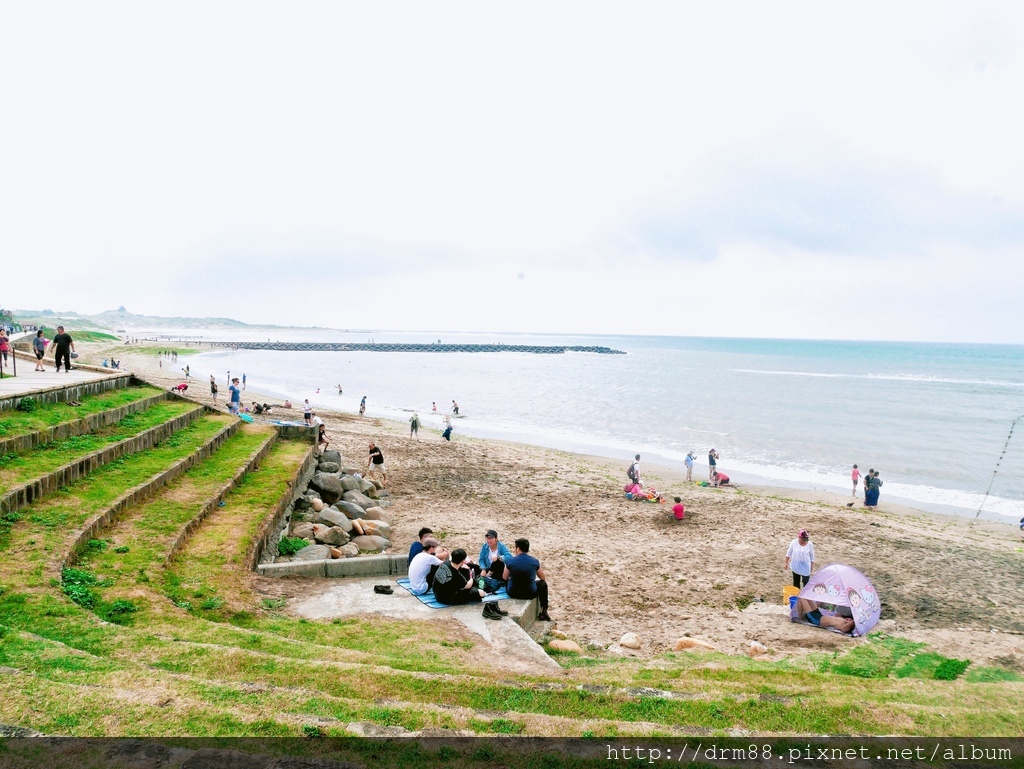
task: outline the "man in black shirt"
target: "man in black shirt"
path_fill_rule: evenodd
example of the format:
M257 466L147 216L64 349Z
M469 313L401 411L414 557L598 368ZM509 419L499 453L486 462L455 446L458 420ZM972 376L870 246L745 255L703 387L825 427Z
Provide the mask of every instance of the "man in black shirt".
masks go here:
M369 457L367 467L367 475L373 476L379 471L382 475L382 485L386 487L387 479L387 470L382 452L372 441L369 445Z
M459 548L452 551L450 559L439 566L434 577L433 586L434 594L438 602L447 605L461 605L481 601L485 595L484 591L474 587L472 573L469 569L462 569L467 557L467 552L463 549Z
M63 326L58 326L56 335L53 340L55 348L55 357L56 371L60 371L62 359L64 361L65 371L71 371L70 352L74 351L74 344L71 336L66 333Z

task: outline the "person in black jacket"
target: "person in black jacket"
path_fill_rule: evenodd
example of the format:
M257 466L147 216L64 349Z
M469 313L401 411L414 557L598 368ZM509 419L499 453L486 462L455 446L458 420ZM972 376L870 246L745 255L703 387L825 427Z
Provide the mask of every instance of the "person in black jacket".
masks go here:
M449 559L439 566L435 575L433 585L434 594L437 601L446 605L461 605L481 601L485 595L485 591L475 588L473 581L472 571L464 567L467 557L466 551L461 548L453 550Z

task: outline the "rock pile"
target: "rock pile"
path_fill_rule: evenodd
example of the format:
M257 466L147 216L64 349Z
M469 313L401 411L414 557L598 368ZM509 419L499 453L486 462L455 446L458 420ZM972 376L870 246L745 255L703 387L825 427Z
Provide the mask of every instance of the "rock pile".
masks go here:
M320 458L315 472L302 496L296 499L291 520L281 534L306 540L309 544L290 556L277 556L275 562L322 560L356 556L362 552L381 552L390 549L391 519L385 508L391 505L386 498L388 494L379 481L362 478L352 463L344 459L338 451L326 451Z

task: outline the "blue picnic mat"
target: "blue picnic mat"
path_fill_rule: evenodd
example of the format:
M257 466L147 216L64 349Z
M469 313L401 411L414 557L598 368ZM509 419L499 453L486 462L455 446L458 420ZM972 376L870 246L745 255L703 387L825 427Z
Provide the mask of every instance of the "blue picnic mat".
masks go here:
M415 595L421 602L430 608L445 608L449 606L437 601L432 590L424 594L420 595ZM502 587L498 591L483 598L481 602L494 602L509 598L506 588ZM398 585L411 592L411 586L409 578L401 578L396 581Z

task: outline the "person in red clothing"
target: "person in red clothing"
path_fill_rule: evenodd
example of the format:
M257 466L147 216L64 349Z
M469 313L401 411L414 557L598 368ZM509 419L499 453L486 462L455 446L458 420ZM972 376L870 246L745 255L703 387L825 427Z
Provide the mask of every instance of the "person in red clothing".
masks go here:
M685 515L685 507L682 503L681 498L677 496L673 498L675 503L672 510L676 520L683 520Z

